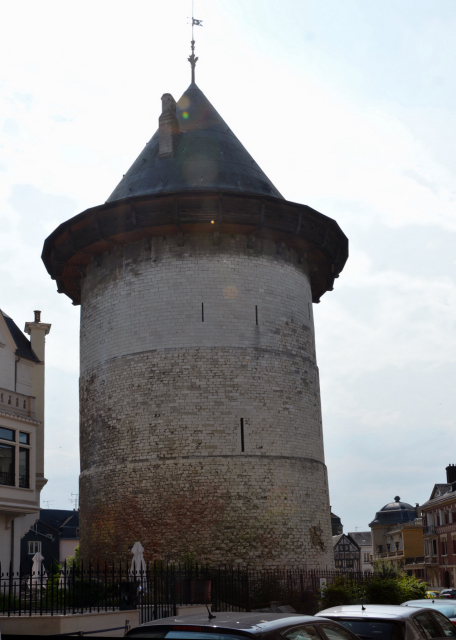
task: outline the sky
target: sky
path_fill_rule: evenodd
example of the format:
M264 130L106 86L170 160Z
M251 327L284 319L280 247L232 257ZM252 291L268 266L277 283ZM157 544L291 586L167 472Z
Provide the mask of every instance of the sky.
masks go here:
M332 510L341 517L345 532L366 530L378 510L396 496L413 505L427 500L435 483L445 481L445 466L454 462L456 343L456 219L455 215L456 7L454 0L272 0L195 0L194 17L203 20L203 27L195 27L198 85L284 197L310 206L335 219L350 240L350 258L335 286L314 309L326 456ZM168 92L178 99L190 83L190 0L78 1L26 0L3 5L0 47L0 307L21 326L33 319L33 309L42 309L42 321L52 323L46 354L46 485L42 493L43 507L71 509L78 492L78 370L79 308L59 294L41 262L42 243L57 225L91 206L102 205L157 128L162 94Z

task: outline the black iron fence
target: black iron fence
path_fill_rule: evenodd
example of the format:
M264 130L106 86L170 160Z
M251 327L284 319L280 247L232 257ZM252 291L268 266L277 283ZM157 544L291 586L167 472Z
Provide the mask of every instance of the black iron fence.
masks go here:
M176 615L179 607L186 605L210 605L213 611L249 611L271 607L271 603L292 606L295 610L309 613L309 594L313 594L313 600L316 604L321 587L343 577L344 581L363 583L374 575L351 571L343 574L339 571L316 571L301 569L260 569L224 567L213 568L208 566L155 563L149 564L141 571L122 564L115 566L86 564L82 562L76 565L52 563L46 570L38 570L26 574L0 568L0 615L17 616L48 615L61 615L141 608L140 622Z

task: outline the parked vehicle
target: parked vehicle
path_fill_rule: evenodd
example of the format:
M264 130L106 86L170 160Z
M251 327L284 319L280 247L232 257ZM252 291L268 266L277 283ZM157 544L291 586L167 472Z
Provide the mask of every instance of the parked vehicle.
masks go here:
M330 608L320 611L316 615L341 623L349 630L356 634L363 640L426 640L440 638L456 638L456 629L450 621L439 611L426 608L405 607L397 605L367 605L347 605Z
M438 597L441 598L448 598L446 599L456 598L456 589L453 589L449 588L447 589L443 589L440 593Z
M145 623L129 631L125 637L146 638L177 638L181 640L239 640L247 638L254 638L264 640L360 640L355 634L336 622L319 618L294 614L261 613L253 612L249 613L218 612L210 616L197 614L160 619L152 622Z
M435 599L431 600L427 599L419 599L417 600L412 600L402 603L401 606L408 606L422 608L430 608L439 611L449 619L452 623L456 625L456 602L450 602L443 600Z

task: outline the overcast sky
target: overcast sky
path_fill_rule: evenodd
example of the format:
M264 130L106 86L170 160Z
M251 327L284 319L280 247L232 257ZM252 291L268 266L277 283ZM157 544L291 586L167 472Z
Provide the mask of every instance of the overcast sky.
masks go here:
M398 495L408 503L425 502L435 482L445 482L445 465L456 462L454 442L455 412L456 229L455 204L456 4L454 0L234 0L195 0L195 17L203 20L204 28L195 27L198 85L286 199L306 204L335 219L350 240L350 258L335 287L314 309L321 384L326 457L333 511L341 517L345 531L366 530L376 511ZM162 93L170 92L177 100L190 83L189 52L191 0L19 1L3 5L0 45L0 305L21 327L41 308L43 322L53 323L47 342L46 476L50 479L42 494L42 505L72 509L71 496L78 493L78 350L79 308L57 292L40 259L44 239L60 223L87 208L104 202L157 128Z

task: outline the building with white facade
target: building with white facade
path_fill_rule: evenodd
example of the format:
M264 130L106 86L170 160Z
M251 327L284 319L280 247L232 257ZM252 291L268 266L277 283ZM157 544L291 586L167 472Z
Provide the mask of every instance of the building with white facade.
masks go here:
M2 571L9 571L10 565L16 572L20 561L20 540L36 519L40 508L40 493L46 482L44 475L44 397L45 375L45 337L49 332L51 325L40 322L40 311L35 311L35 321L26 323L25 332L31 336L29 340L10 317L0 309L0 560Z
M360 571L364 572L373 572L373 563L372 537L371 530L367 532L349 532L348 536L358 544L360 551Z

